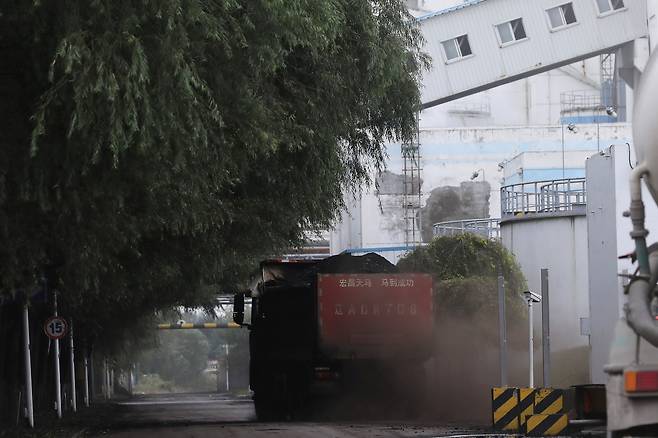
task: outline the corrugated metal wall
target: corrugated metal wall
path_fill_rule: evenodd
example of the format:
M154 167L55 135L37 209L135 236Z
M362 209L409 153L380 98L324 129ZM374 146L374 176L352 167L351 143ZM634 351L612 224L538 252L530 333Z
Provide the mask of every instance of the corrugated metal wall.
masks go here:
M425 50L433 57L433 66L423 79L423 103L446 101L463 93L485 89L498 82L504 83L596 54L642 37L647 34L647 16L645 0L625 0L625 8L606 15L599 15L595 0L579 0L572 3L578 23L551 31L546 10L568 2L564 0L535 0L529 1L507 0L488 0L460 9L419 19L426 41ZM501 47L495 25L522 17L527 39ZM447 63L441 42L464 34L468 35L473 56Z

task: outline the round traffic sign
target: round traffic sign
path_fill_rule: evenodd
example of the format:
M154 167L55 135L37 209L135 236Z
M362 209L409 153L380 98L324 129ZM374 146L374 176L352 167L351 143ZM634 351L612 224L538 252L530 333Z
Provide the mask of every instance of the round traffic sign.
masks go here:
M49 338L54 340L63 338L67 332L67 324L65 319L61 317L57 316L49 317L44 324L44 330L46 334Z

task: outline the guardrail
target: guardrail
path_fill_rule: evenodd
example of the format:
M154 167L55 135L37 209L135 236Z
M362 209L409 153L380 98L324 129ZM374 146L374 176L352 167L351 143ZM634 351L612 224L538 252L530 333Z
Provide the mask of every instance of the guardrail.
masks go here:
M515 184L501 187L501 218L530 214L565 212L585 213L586 201L586 183L584 178L568 178Z
M499 219L466 219L462 220L450 221L437 223L433 225L433 236L435 237L454 236L466 233L470 233L478 235L488 239L495 240L500 239Z

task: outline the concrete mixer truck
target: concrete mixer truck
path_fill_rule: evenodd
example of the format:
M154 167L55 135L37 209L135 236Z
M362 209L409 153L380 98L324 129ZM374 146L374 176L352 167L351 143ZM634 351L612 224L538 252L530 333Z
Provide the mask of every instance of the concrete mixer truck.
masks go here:
M631 203L628 211L623 214L632 220L632 230L629 236L636 242L633 256L637 263L637 270L628 277L628 284L625 289L627 300L624 317L617 322L610 352L610 359L605 368L608 378L606 387L608 437L633 436L658 436L658 318L656 304L658 297L658 244L647 245L648 230L645 224L645 206L642 197L642 179L646 185L653 201L658 204L658 52L654 52L643 73L636 93L633 117L633 137L638 164L631 173L630 184ZM654 233L658 233L658 223L647 224Z

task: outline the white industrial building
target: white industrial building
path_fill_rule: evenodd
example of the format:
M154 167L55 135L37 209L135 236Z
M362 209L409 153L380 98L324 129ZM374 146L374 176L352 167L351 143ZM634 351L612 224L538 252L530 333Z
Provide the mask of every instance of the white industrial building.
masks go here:
M591 286L588 279L592 237L588 232L588 208L578 194L558 200L545 194L565 191L560 180L566 179L570 188L585 184L587 158L602 152L607 157L631 140L632 87L649 54L649 33L656 27L656 2L651 0L474 0L468 1L408 0L410 10L419 22L434 66L424 77L418 141L410 145L391 144L388 148L389 160L387 172L377 177L378 185L347 201L348 207L330 237L331 253L377 251L395 262L406 250L431 239L434 223L472 219L494 219L490 224L502 223L496 234L517 257L532 290L540 290L539 269L549 268L551 281L551 307L560 310L559 324L554 324L551 348L558 362L582 357L571 368L557 365L552 384L558 386L601 381L600 367L607 339L589 340Z
M451 2L417 0L412 2L426 40L426 49L433 59L433 66L423 79L423 102L426 107L419 116L419 149L405 148L405 155L400 144L390 144L388 170L403 177L398 186L398 200L394 202L394 191L382 195L373 188L362 193L360 199L348 200L351 207L332 235L331 248L333 253L364 247L401 246L420 243L418 228L427 228L428 224L419 224L418 218L433 190L443 187L462 187L477 172L474 184L488 184L487 208L474 211L474 217L498 217L500 213L498 192L511 174L507 164L526 152L559 152L559 156L547 154L543 169L535 163L533 172L551 179L563 173L567 176L584 176L585 162L574 161L575 152L595 152L613 143L630 141L630 126L618 123L627 120L626 108L633 96L621 78L621 71L632 71L634 56L621 63L621 52L635 54L633 41L646 35L646 0L626 0L622 8L615 10L611 0L570 2L547 0L528 2L513 0L475 0L454 3L449 8L431 12L432 8L449 6ZM471 53L461 59L448 59L443 43L459 33L467 37ZM526 39L501 44L499 25L521 17ZM561 5L571 5L577 21L556 29L552 28L548 12ZM599 13L597 8L608 1L610 10ZM615 118L606 114L605 108L615 106ZM445 218L438 216L427 220L439 222ZM465 218L447 215L448 220ZM572 123L579 125L569 130Z

